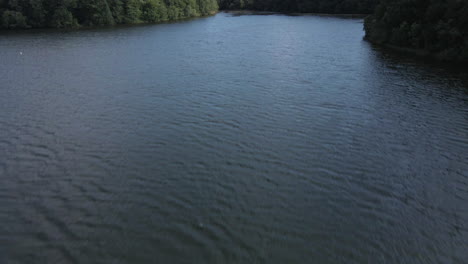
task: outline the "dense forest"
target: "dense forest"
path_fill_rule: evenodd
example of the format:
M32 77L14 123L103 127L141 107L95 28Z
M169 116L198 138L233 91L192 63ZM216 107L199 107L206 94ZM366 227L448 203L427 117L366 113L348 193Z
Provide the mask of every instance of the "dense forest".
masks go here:
M468 0L382 0L373 15L368 17L365 21L366 38L375 43L391 45L410 49L421 50L427 53L435 54L437 58L445 60L460 61L468 61Z
M112 25L119 24L153 23L213 14L218 10L218 5L216 0L0 0L0 28L38 28L45 27L64 28L84 26Z
M225 10L246 9L262 11L298 12L299 13L319 13L342 14L371 14L379 0L218 0L220 9Z
M371 13L378 0L0 0L0 28L12 29L17 28L40 28L44 27L65 28L84 26L92 26L122 24L149 23L168 21L211 14L218 10L218 3L221 10L234 9L247 9L263 11L296 12L327 13L360 13L364 14Z

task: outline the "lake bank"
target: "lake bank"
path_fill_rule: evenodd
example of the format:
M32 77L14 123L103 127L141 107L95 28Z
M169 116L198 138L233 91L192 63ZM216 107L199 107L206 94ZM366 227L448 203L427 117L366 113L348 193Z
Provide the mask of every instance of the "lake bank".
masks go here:
M216 0L200 0L187 2L181 1L165 1L161 0L143 1L96 0L96 1L79 0L73 1L66 1L60 4L42 4L42 1L34 2L28 1L0 3L0 28L7 29L50 28L75 28L84 27L107 26L126 24L155 23L172 21L215 14L218 10L218 5Z
M351 18L364 18L369 15L367 14L341 14L319 13L308 13L286 12L274 12L266 11L246 10L220 10L220 12L222 12L230 14L237 16L246 15L278 15L299 16L313 16L330 17Z
M423 59L431 61L449 64L453 67L454 66L458 66L466 68L468 67L467 63L468 61L460 60L453 60L453 58L448 58L441 53L434 53L427 50L417 49L399 46L386 43L380 43L372 40L368 37L365 36L364 39L373 45L381 47L383 49L387 49L398 53L407 55L412 56L416 58Z
M211 13L207 15L190 17L173 20L164 21L156 22L143 22L124 24L105 25L95 26L80 26L65 28L52 28L48 27L40 28L33 28L11 29L4 29L0 28L0 35L17 34L25 33L48 32L71 32L78 31L101 30L107 30L128 28L137 27L141 27L161 25L182 23L187 22L194 20L212 17L218 14L220 12L216 11Z

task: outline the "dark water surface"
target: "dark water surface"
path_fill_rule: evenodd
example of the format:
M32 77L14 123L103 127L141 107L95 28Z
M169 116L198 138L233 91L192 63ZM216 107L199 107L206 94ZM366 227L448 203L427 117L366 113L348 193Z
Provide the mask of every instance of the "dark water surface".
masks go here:
M468 79L465 73L385 53L363 41L362 20L307 16L218 16L173 24L67 32L35 31L0 35L0 263L466 263L468 255Z

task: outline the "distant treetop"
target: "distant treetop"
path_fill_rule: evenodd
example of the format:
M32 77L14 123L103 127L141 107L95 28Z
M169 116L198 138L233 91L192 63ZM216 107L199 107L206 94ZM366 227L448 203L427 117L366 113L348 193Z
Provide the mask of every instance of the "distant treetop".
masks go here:
M366 38L375 43L390 45L406 48L425 51L426 53L435 55L438 59L454 61L468 61L468 0L382 0L376 9L375 13L367 18L365 21Z
M150 23L167 21L187 18L212 14L218 10L218 5L216 0L0 0L0 28L41 28L45 27L64 28L83 26L95 26L121 24Z
M371 14L379 0L218 0L219 6L221 10L228 10L245 9L263 11L294 12L303 13L318 13L341 14Z

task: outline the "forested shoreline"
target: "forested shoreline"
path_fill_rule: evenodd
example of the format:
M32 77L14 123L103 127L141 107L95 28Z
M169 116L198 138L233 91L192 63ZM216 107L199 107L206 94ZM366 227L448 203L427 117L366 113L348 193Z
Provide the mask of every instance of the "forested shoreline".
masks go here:
M155 23L208 15L218 12L218 4L216 0L0 0L0 28L8 29L29 28L74 28L84 26L98 26L122 24Z
M245 9L259 11L287 12L300 13L316 13L339 14L371 14L379 1L380 0L219 0L219 8L222 10L240 10Z
M379 0L0 0L0 28L7 29L40 28L69 28L123 24L154 23L215 14L218 10L245 10L304 13L353 14L370 14Z
M366 38L370 41L384 46L397 47L404 50L416 53L430 55L440 60L464 62L468 61L468 1L464 0L382 0L375 10L374 14L365 19L365 26Z
M365 19L364 28L366 33L365 38L371 42L386 46L396 47L406 50L413 50L420 54L428 54L442 60L459 61L468 61L468 0L463 0L0 0L0 28L7 29L40 28L71 28L125 24L156 23L214 14L219 10L243 10L296 13L357 14L371 14Z

